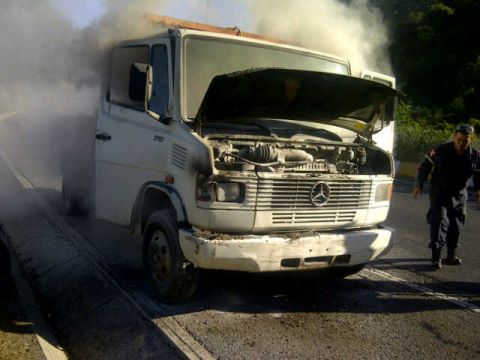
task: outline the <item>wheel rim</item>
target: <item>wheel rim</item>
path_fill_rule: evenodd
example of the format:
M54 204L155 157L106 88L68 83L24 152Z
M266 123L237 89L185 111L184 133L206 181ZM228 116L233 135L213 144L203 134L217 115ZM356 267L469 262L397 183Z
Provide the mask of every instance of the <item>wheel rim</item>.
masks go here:
M167 238L165 234L161 231L155 231L152 235L149 247L149 260L150 270L153 277L157 282L164 282L168 279L171 272L172 261L171 260L171 254Z

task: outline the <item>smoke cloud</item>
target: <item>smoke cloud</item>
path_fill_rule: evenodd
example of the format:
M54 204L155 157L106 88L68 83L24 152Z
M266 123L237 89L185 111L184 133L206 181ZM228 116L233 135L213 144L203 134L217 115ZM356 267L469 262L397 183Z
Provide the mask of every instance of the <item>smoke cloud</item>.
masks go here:
M349 58L355 76L364 68L391 73L386 49L388 38L380 12L369 5L368 0L352 0L349 6L343 0L165 0L103 0L106 10L105 14L85 28L77 28L47 0L3 0L0 15L0 146L11 148L18 163L24 155L22 131L31 134L28 149L37 160L35 167L43 168L41 164L53 164L42 171L47 175L41 185L47 187L55 182L54 188L59 189L60 169L65 176L64 160L78 167L78 162L70 158L72 144L83 143L74 153L82 153L91 160L94 146L95 113L100 95L100 83L106 72L109 48L119 41L150 36L165 29L145 21L144 14L148 12L226 27L238 26L241 30L293 41L303 46ZM33 165L34 159L24 158L25 169ZM4 123L7 118L13 121Z
M21 109L44 113L93 114L99 95L98 90L108 57L107 50L113 44L119 41L153 34L158 28L141 20L145 11L162 11L161 1L140 1L134 2L108 1L109 10L103 18L84 29L77 29L47 1L16 0L3 5L0 14L0 46L2 53L0 60L0 114Z
M67 65L59 54L60 50L68 45L74 37L74 32L70 24L62 18L55 10L50 7L48 2L33 2L26 0L20 0L3 4L0 14L0 46L2 53L0 60L0 105L3 112L26 106L27 102L36 107L42 105L35 102L40 91L45 98L54 97L56 90L52 89L52 85L66 84L61 76L67 72Z
M104 0L107 10L104 16L84 29L77 29L47 1L15 0L3 5L0 14L0 46L2 53L0 60L0 112L3 113L21 108L26 108L38 111L49 111L73 113L93 113L99 96L98 89L108 56L107 51L114 43L127 39L149 36L161 31L160 27L143 20L145 12L181 17L193 21L207 22L222 26L239 26L244 30L293 41L302 46L346 57L350 60L355 75L365 68L391 73L391 69L386 51L388 36L379 10L370 6L367 0L353 0L350 5L334 0L265 0L259 1L249 0L237 1L221 0L199 1L137 0Z
M257 1L249 0L251 14L255 17L257 25L256 31L264 34L297 42L302 46L345 57L351 62L353 74L357 75L365 68L382 72L391 73L391 67L387 52L388 38L386 28L379 9L370 6L367 0L353 0L350 5L334 0L324 0L320 1L312 0L281 1L269 0Z

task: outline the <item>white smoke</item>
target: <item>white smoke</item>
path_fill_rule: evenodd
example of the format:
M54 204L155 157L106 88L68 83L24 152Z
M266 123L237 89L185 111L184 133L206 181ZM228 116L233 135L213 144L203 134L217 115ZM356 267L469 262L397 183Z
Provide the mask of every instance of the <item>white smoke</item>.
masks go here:
M5 112L22 107L30 109L74 113L93 113L98 99L98 88L107 59L107 52L111 45L122 40L150 36L163 29L144 20L145 12L182 17L188 20L204 22L222 26L250 26L242 29L296 42L303 46L349 58L355 75L365 68L391 73L387 54L388 36L379 10L371 7L367 0L353 0L350 6L336 0L236 0L175 1L161 0L103 0L107 8L104 16L84 29L77 29L47 1L15 0L2 5L0 16L0 46L2 53L0 60L0 112Z
M344 57L350 60L354 75L358 75L364 68L388 73L392 72L389 58L387 53L388 35L380 10L369 5L368 0L353 0L350 5L334 0L266 0L260 1L248 0L252 15L256 18L257 27L256 31L266 35L289 40L298 43L302 46Z
M48 149L49 154L34 153L36 157L49 157L48 164L55 158L61 163L66 154L70 154L69 146L79 142L81 125L95 131L95 119L93 115L98 105L100 84L105 73L109 49L119 41L150 36L164 29L145 20L144 16L146 12L169 16L226 27L238 26L242 31L255 32L296 42L302 46L346 57L350 60L355 75L364 67L383 72L391 72L386 50L388 37L380 12L369 5L367 0L353 0L349 6L339 0L132 0L103 0L106 10L105 14L86 28L80 29L74 26L47 0L1 0L0 23L0 120L2 125L0 129L2 139L12 137L14 143L22 143L17 127L22 127L37 135L34 141L49 146L37 146L29 145L31 149ZM93 149L94 137L88 137L81 148L86 153ZM15 113L14 126L4 121ZM58 176L52 173L52 179L58 181Z
M36 102L40 94L48 98L53 97L56 91L51 85L67 85L61 76L67 72L67 64L64 58L58 55L60 50L68 46L74 36L74 32L70 24L59 16L57 12L45 1L32 2L27 0L20 0L3 4L0 14L0 48L2 52L0 59L0 106L3 111L25 106L29 102L35 109L43 104Z
M112 1L105 16L85 29L77 29L47 0L37 1L17 0L2 4L0 15L0 48L2 52L0 59L0 113L24 109L30 111L49 113L90 114L94 112L99 95L98 91L104 67L108 58L107 51L114 43L127 39L151 35L159 29L143 20L145 11L162 11L161 1L138 1L134 3L117 1Z

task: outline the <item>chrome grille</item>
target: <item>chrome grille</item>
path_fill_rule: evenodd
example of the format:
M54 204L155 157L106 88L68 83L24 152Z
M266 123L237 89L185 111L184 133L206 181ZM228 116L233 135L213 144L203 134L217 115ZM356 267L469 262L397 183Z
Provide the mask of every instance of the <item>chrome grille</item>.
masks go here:
M249 179L245 181L246 190L245 193L245 197L244 201L243 208L250 210L254 210L255 206L257 190L257 182L254 180Z
M355 216L356 211L327 211L324 210L320 211L298 212L273 212L272 216L272 220L273 224L299 224L322 223L334 223L336 224L352 222Z
M324 180L330 186L330 197L326 204L319 208L312 204L310 197L310 192L312 188L319 180L291 179L260 179L258 184L257 203L257 210L263 211L284 210L316 210L316 213L325 210L357 209L362 208L367 208L371 197L372 184L372 180L336 180L334 181Z

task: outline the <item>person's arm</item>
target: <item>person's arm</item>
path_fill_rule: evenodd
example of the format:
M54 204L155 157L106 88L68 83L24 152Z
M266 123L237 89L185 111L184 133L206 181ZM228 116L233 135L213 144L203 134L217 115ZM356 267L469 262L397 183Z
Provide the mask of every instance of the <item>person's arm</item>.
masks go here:
M424 183L427 179L432 170L436 160L436 155L437 149L433 149L428 153L426 154L422 162L418 168L414 187L413 194L414 199L417 199L421 194L423 187Z

